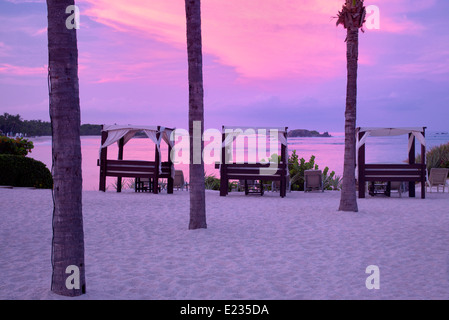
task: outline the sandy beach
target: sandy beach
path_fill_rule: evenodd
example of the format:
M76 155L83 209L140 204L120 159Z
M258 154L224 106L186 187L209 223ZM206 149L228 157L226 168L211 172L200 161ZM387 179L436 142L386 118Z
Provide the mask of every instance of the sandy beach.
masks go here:
M275 193L266 192L264 196L245 196L241 193L232 193L226 197L220 197L216 191L207 191L207 215L208 229L188 231L189 197L187 191L175 191L174 195L160 194L146 194L85 191L83 197L87 294L74 299L144 299L159 300L198 299L202 300L259 299L449 299L449 217L448 213L449 193L428 193L426 198L370 197L358 200L360 213L337 212L340 192L311 193L291 192L283 200ZM14 189L0 189L0 299L67 299L50 292L51 266L50 262L52 199L50 190ZM366 268L371 265L379 266L380 273L380 290L368 290L365 284L367 277Z

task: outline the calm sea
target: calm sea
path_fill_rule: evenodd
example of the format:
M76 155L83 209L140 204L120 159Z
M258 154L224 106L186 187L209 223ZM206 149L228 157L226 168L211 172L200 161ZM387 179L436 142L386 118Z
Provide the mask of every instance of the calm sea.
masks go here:
M337 175L342 175L343 170L344 138L344 133L333 132L329 138L288 138L288 145L289 153L295 150L299 157L308 161L313 154L316 158L315 162L321 170L327 166L331 171L335 171ZM367 139L366 154L367 163L400 163L408 158L408 141L407 136L397 136L395 137L371 137ZM99 176L99 168L96 163L99 156L100 136L85 136L81 138L82 144L82 154L83 186L84 190L98 190ZM124 160L154 160L154 146L149 139L134 138L124 147ZM29 156L46 164L51 169L51 137L31 138L35 147ZM427 149L449 142L449 134L442 132L426 132ZM108 147L108 159L116 159L118 150L116 145ZM215 169L213 164L208 164L205 172L219 177L219 172ZM176 169L183 170L188 181L188 164L175 164ZM162 142L162 160L166 161L168 157L166 144ZM107 184L112 184L116 179L108 177ZM417 152L421 152L417 143Z

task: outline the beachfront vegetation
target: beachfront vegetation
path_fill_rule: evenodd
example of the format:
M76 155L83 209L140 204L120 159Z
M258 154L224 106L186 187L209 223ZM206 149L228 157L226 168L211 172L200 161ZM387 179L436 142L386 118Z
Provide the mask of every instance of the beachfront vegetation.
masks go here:
M129 178L122 178L121 181L121 188L122 190L131 189L135 189L136 185L135 183L135 179ZM118 179L114 179L110 186L115 190L117 191L118 189ZM108 189L108 188L109 187L105 188Z
M16 139L5 137L7 136L0 136L0 154L6 154L26 156L34 147L33 142L26 139L17 137Z
M205 189L210 190L220 190L220 179L215 177L215 175L213 174L206 175L205 173ZM237 188L238 183L235 181L230 181L228 185L228 191L231 192L232 190Z
M211 175L205 175L205 188L208 190L220 190L220 179L216 178L214 174L209 174Z
M29 137L34 136L51 136L52 134L51 123L49 122L38 120L23 120L19 114L15 115L5 113L2 115L0 115L0 129L5 135L9 134L14 136L15 134L20 133ZM80 134L83 136L101 135L102 126L94 124L84 124L80 126Z
M294 150L289 158L289 172L291 179L291 191L304 191L304 170L319 170L319 166L315 162L315 157L313 154L310 158L308 162L303 158L299 159L299 157L296 153L296 150ZM330 168L325 167L323 171L323 181L325 190L341 190L341 185L342 179L336 175L334 171L329 172Z
M438 146L436 146L427 151L426 156L426 166L429 173L431 168L449 168L449 143L445 144L442 144ZM421 155L417 155L416 158L416 162L419 163L421 162Z
M0 185L4 185L16 187L30 187L47 189L51 189L53 185L52 175L47 167L41 162L31 158L25 157L21 155L0 154Z

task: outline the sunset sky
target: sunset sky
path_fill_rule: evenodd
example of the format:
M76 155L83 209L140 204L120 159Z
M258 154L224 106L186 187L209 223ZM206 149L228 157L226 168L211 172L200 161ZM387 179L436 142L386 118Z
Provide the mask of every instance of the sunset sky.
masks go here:
M223 125L238 126L287 126L291 129L300 128L344 132L344 115L346 88L346 32L342 26L336 27L336 15L345 0L202 0L203 59L205 96L205 128L219 128ZM139 124L188 128L188 90L184 0L79 0L80 27L78 31L79 73L82 123ZM449 130L449 0L366 0L365 5L376 5L380 10L380 30L368 29L360 34L358 92L358 126L427 126L429 130ZM20 114L25 120L38 119L49 121L47 81L47 16L45 0L0 0L0 113Z

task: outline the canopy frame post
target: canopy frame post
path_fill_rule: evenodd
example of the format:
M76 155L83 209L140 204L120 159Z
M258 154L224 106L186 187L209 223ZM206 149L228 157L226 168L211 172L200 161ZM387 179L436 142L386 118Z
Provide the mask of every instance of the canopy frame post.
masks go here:
M415 158L415 140L416 140L414 136L412 138L412 133L409 133L408 138L413 140L412 141L411 147L409 153L409 164L414 164L416 163ZM409 183L409 197L414 197L416 196L415 191L415 182L411 181Z
M123 160L124 142L124 138L122 137L118 142L118 160ZM117 192L121 192L122 190L122 177L120 176L118 177L117 178Z
M159 178L159 173L160 167L159 163L160 159L160 145L156 144L155 147L155 176L153 182L153 192L154 194L158 194ZM160 141L160 126L158 126L157 129L156 137L157 141Z
M107 154L107 147L103 148L101 148L100 155L100 159L99 163L100 167L100 173L99 190L105 192L106 190L106 174ZM102 131L101 140L101 145L103 145L107 139L108 137L108 132L106 131Z
M280 192L280 195L283 199L286 195L287 185L286 176L288 168L288 163L287 146L283 144L281 144L281 162L282 168L285 170L281 170ZM285 138L286 140L287 138L287 132L288 128L286 127L285 126L285 131L283 134Z
M422 167L421 186L421 196L424 200L425 199L426 189L426 179L427 175L426 158L426 146L422 144L421 145L421 163ZM424 126L422 134L424 137L425 139L425 130L426 128Z
M359 147L358 152L358 162L357 166L358 174L358 180L359 198L365 198L365 194L366 184L365 177L363 173L365 169L365 144L364 144ZM361 141L365 134L368 134L365 132L359 132L358 135L358 141Z
M171 157L171 154L172 148L170 144L168 146L168 162L170 173L168 178L167 179L167 193L169 194L173 194L174 184L173 174L172 170L173 164Z
M226 196L228 193L228 183L226 165L226 147L224 144L226 137L226 135L224 131L224 125L222 128L222 149L221 156L220 177L220 196Z

